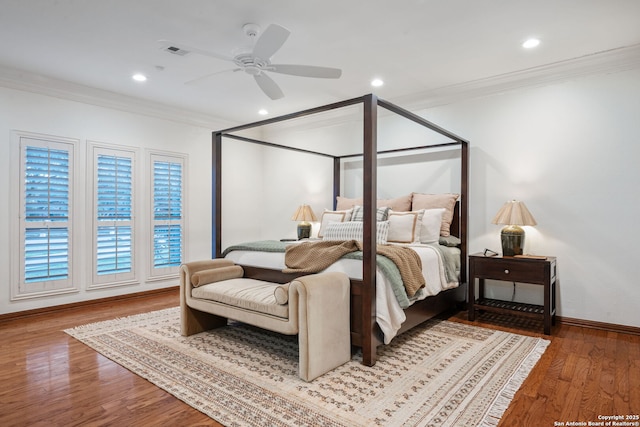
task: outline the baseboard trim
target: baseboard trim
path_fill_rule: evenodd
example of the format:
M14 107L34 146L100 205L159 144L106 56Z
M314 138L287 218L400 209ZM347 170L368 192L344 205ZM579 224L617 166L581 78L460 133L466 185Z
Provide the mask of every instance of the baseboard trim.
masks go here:
M179 292L179 286L174 286L165 288L151 290L85 301L35 309L4 314L0 315L0 323L11 320L27 317L64 311L72 309L118 301L134 299ZM560 316L556 316L556 321L562 324L619 333L631 334L640 336L640 327L629 326Z
M9 313L5 314L0 314L0 323L7 321L28 317L59 312L79 308L83 308L88 306L114 302L118 301L134 299L173 293L179 294L179 286L171 286L173 287L162 288L121 295L90 300L35 309Z
M640 327L635 327L631 326L614 324L595 321L581 319L556 316L556 321L566 325L583 327L593 329L603 330L608 332L625 333L625 334L640 335Z

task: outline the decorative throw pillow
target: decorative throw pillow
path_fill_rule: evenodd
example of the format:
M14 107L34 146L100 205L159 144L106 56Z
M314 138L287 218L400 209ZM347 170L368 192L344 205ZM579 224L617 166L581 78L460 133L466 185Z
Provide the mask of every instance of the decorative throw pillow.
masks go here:
M412 194L392 199L378 199L376 205L378 207L388 207L393 210L398 211L411 211L411 206ZM362 206L364 203L363 198L348 198L337 196L336 201L336 210L344 210L353 208L356 206Z
M406 212L411 210L411 204L412 196L411 194L404 196L392 199L377 199L377 207L388 207L392 210L400 212Z
M450 235L450 226L453 219L453 213L456 202L460 194L447 193L443 194L430 194L412 193L412 210L443 208L445 209L442 220L440 234L445 237Z
M349 198L338 196L337 195L336 202L336 210L345 210L354 208L357 205L362 205L363 203L363 198Z
M456 247L460 245L461 243L461 239L455 236L452 235L444 237L442 235L439 239L439 244L443 246L452 247Z
M211 283L213 283L243 276L244 272L243 268L240 266L235 265L231 266L219 267L213 269L201 270L193 274L190 279L193 286L196 287Z
M339 222L332 222L327 225L323 238L323 240L328 241L363 240L363 222L359 221ZM376 240L377 244L386 244L389 230L389 221L381 221L377 222L376 235Z
M363 206L354 206L350 222L351 221L363 221L364 210ZM388 207L379 207L376 211L376 221L383 221L387 220L389 209Z
M421 221L424 211L410 212L400 212L390 211L388 216L389 224L389 231L387 241L395 243L406 243L406 244L420 241Z
M322 215L320 220L321 224L318 233L318 237L322 238L325 230L327 226L330 222L345 222L351 220L352 209L340 211L333 211L325 210Z
M286 283L278 286L274 289L274 297L276 301L279 305L286 305L288 302L288 296L290 283Z
M442 218L445 211L444 207L436 209L430 209L422 210L423 213L420 234L420 243L433 243L438 242L441 230Z

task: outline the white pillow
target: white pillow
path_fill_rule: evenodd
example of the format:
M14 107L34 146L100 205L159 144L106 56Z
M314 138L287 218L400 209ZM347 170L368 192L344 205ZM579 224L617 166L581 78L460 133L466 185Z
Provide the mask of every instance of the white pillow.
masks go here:
M422 219L422 225L420 233L420 243L431 243L438 242L440 235L442 222L442 218L446 210L443 208L439 208L435 209L425 209Z
M390 211L388 216L389 224L388 242L410 244L408 243L420 242L423 211L405 212L400 212Z
M323 236L323 240L328 241L363 240L363 222L359 221L350 221L348 222L330 222L327 226ZM381 221L377 223L376 238L378 244L386 244L389 228L389 221Z
M322 215L320 222L321 222L320 227L318 233L318 237L322 238L325 230L327 226L330 222L345 222L351 219L352 208L347 210L337 211L333 211L325 210Z

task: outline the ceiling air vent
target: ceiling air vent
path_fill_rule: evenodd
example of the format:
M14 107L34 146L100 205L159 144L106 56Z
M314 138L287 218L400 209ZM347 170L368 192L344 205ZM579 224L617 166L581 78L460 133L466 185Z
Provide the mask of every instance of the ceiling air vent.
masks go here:
M173 54L181 56L184 56L191 52L184 49L182 49L178 47L170 45L171 46L166 47L165 50L166 51Z

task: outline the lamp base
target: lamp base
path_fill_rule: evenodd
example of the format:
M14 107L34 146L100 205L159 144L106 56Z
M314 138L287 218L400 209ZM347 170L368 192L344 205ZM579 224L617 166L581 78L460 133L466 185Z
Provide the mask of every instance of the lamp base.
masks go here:
M503 256L508 256L523 255L523 250L525 237L525 233L523 229L516 225L510 225L503 228L501 232L501 240L503 252Z
M311 232L311 225L309 222L303 221L298 224L297 228L297 232L298 240L301 240L305 238L310 238Z

